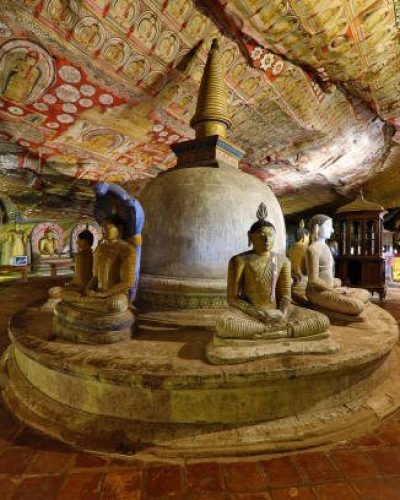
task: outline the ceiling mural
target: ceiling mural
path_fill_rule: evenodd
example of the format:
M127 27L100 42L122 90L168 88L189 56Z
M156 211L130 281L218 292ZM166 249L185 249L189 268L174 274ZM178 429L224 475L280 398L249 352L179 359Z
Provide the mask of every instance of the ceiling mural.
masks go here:
M219 37L229 92L229 104L233 122L230 138L247 152L240 168L270 184L289 214L351 194L357 187L384 173L400 124L400 47L398 43L400 20L400 1L391 0L2 0L0 8L0 190L9 192L28 216L34 211L47 210L53 213L89 213L92 183L102 180L120 183L135 193L150 179L173 166L175 159L169 146L174 142L193 138L194 134L189 126L204 64L213 37Z

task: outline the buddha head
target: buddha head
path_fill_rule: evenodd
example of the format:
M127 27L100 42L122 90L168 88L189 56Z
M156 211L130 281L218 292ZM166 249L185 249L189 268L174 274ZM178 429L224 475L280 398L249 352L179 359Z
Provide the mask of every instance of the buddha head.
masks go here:
M305 245L308 245L310 236L308 229L305 228L304 220L302 218L300 222L299 221L299 226L296 232L296 241L301 243Z
M54 241L55 240L55 236L49 227L44 232L43 238L46 240L50 241Z
M79 252L83 251L90 250L93 244L94 240L93 234L88 230L86 228L85 230L80 233L79 233L77 241L77 247Z
M334 231L332 218L326 215L318 214L313 216L310 220L309 225L311 236L313 241L320 239L326 240L330 238Z
M274 244L276 231L274 226L270 222L266 220L268 214L267 209L264 203L261 203L259 207L257 212L257 216L258 220L250 227L248 234L249 242L249 246L252 245L256 253L264 253L272 250Z
M123 222L121 218L116 214L115 214L105 219L102 225L103 235L104 239L110 241L116 240L120 239L123 232Z

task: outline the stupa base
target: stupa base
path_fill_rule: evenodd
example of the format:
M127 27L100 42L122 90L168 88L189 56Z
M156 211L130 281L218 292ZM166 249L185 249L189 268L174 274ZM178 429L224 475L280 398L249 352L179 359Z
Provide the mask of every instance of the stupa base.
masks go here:
M226 294L226 279L211 279L181 278L161 276L154 276L143 273L140 278L140 284L137 302L141 309L173 310L196 309L218 309L227 307Z
M219 366L208 364L205 358L205 348L212 335L212 328L184 328L168 332L140 330L133 340L109 345L80 345L51 339L51 313L37 309L30 309L14 316L10 325L10 333L13 343L4 356L7 378L3 392L4 400L12 412L26 424L65 442L87 449L130 456L135 453L167 457L179 456L196 457L280 452L328 444L366 432L400 406L400 357L395 345L398 335L396 322L389 314L371 303L366 309L366 320L361 324L331 327L331 338L340 345L340 350L334 354L284 355L237 365Z

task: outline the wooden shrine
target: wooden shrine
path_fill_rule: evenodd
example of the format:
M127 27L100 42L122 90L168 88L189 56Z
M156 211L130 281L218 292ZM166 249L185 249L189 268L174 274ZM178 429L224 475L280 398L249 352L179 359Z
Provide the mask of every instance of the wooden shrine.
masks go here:
M385 271L385 260L383 254L383 217L385 210L381 205L367 200L363 197L362 190L353 202L338 208L336 219L339 227L339 253L337 259L337 276L341 279L344 286L367 288L371 293L378 292L382 301L386 294Z

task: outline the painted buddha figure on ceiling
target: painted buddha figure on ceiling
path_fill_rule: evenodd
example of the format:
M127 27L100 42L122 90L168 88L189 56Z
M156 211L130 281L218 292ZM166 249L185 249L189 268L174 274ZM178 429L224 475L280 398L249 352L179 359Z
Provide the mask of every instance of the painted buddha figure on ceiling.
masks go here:
M262 202L257 213L258 220L251 227L248 233L249 241L253 248L249 251L235 256L229 261L227 298L230 309L217 320L214 342L225 341L230 339L234 341L243 340L272 340L294 338L324 338L328 337L329 320L325 315L296 306L291 304L291 273L290 262L284 255L273 252L273 248L276 231L274 226L266 220L267 212L265 206ZM210 348L207 353L210 361L217 364L222 362Z
M31 93L33 88L40 78L40 69L38 68L39 56L37 52L32 51L22 54L18 54L6 69L8 72L5 82L4 88L2 93L4 97L16 103L22 103L26 101Z
M334 278L334 262L331 250L326 242L331 236L333 232L333 223L331 218L325 215L319 214L311 218L309 225L312 241L307 250L307 264L308 280L306 292L307 298L309 302L313 307L322 311L332 318L356 320L363 311L366 303L369 301L370 295L368 290L342 287L340 279Z
M73 17L73 11L71 5L71 0L50 0L47 7L47 10L51 19L56 23L62 26L66 26L72 21Z

